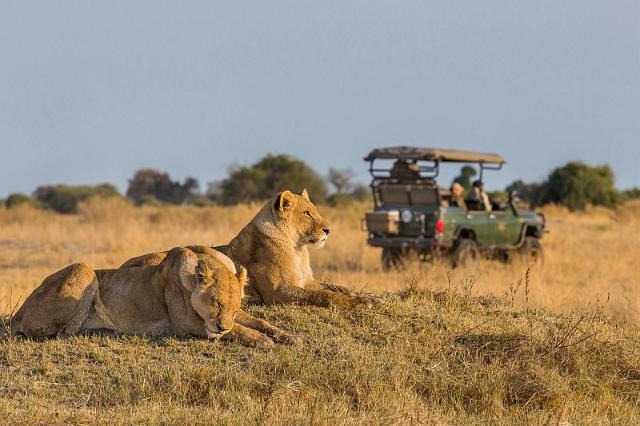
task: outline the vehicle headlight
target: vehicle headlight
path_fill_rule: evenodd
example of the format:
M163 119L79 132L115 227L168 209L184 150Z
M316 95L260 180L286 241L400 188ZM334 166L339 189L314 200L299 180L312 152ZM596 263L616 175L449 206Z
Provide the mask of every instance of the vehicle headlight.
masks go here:
M408 210L403 210L401 213L401 220L405 223L410 223L413 219L413 215L412 211Z

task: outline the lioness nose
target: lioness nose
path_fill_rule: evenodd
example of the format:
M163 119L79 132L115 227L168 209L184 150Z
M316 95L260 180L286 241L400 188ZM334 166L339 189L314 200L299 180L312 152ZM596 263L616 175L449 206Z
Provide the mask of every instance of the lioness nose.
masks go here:
M329 234L331 230L331 228L327 227L325 227L322 229L325 234L329 235Z

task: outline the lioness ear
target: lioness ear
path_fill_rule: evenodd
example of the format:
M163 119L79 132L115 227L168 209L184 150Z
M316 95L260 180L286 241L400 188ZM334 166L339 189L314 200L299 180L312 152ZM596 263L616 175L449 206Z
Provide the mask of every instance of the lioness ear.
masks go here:
M274 204L274 208L278 211L282 212L290 210L294 206L295 202L295 198L293 193L287 190L279 193Z
M247 283L247 270L245 267L241 266L237 276L240 286L241 294L243 298L244 296L244 290Z
M304 188L301 193L300 196L307 200L308 201L310 201L310 198L308 192L306 188Z
M196 269L196 279L198 285L207 286L212 285L214 276L214 271L210 268L206 262L202 260L199 260Z

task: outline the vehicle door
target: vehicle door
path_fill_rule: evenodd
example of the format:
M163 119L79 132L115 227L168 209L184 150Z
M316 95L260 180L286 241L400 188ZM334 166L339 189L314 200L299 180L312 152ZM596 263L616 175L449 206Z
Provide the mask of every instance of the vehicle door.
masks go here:
M511 208L508 208L502 211L495 211L489 212L489 230L492 235L491 238L493 245L499 245L510 246L516 244L520 236L520 225L516 216Z
M492 233L490 229L489 216L489 212L482 210L467 210L465 217L465 222L464 227L473 230L476 236L477 242L481 245L489 245L493 244Z

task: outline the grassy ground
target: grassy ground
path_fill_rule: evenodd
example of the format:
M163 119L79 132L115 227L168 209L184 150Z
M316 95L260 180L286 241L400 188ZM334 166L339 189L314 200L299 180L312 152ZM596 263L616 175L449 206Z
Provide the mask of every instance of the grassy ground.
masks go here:
M460 292L432 293L415 284L413 289L389 298L380 310L359 309L349 312L317 308L255 308L253 313L273 321L305 337L302 347L280 347L267 351L193 339L129 337L117 338L86 337L40 342L11 338L0 345L0 409L4 421L75 422L145 423L318 424L437 424L476 423L521 424L595 423L636 424L640 421L640 334L636 328L607 323L596 312L559 316L540 310L519 310L491 298L471 298Z
M616 212L600 210L574 215L560 209L547 209L551 233L544 238L548 258L543 272L526 276L521 268L488 262L478 271L447 272L446 264L416 265L401 273L381 274L377 251L366 247L358 220L365 206L354 206L345 210L321 209L336 225L327 248L311 253L318 276L353 287L388 293L381 309L349 311L303 307L253 308L252 312L304 337L302 347L280 347L267 351L232 344L191 339L131 337L115 338L87 337L39 342L13 337L0 342L0 418L7 423L130 423L201 423L436 424L482 423L559 424L640 423L640 340L636 262L640 251L635 243L640 235L640 205L629 204ZM59 216L25 208L0 211L0 294L5 314L49 274L74 261L87 261L98 267L116 266L139 253L185 244L226 242L254 214L256 205L231 208L133 208L123 203L96 201L84 205L79 216Z

